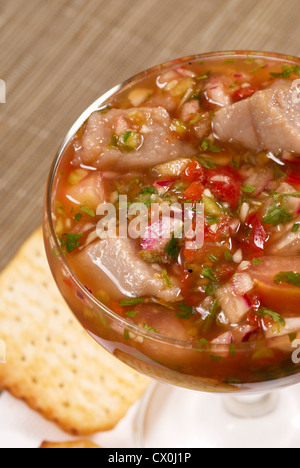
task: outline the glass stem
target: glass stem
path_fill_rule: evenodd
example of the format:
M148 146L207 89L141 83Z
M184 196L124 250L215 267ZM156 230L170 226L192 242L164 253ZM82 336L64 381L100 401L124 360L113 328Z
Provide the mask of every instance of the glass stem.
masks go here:
M269 393L262 395L251 395L227 396L223 399L223 403L227 411L232 415L239 418L259 418L269 414L274 411L278 403L279 397L278 393Z

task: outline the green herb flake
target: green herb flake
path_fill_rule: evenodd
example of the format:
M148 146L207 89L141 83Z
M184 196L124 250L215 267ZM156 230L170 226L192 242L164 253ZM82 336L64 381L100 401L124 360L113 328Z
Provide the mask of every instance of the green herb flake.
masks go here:
M87 214L92 217L95 217L96 215L95 213L92 209L87 206L80 206L79 209L81 211L86 214Z
M166 287L171 289L173 286L173 281L171 277L169 276L168 275L167 271L168 270L164 269L161 274L163 280L166 286Z
M123 135L123 140L125 144L131 136L132 135L132 131L128 131Z
M170 258L175 260L176 259L178 258L180 250L180 246L178 241L179 240L175 238L174 233L173 234L171 240L168 242L164 250L164 251Z
M149 186L147 187L145 187L141 190L140 195L157 194L157 189L155 187Z
M210 281L214 281L215 280L215 276L214 272L212 268L206 265L204 265L202 272L202 276L210 280Z
M126 315L133 318L134 317L138 314L138 311L128 311L130 312L126 312Z
M67 252L69 253L73 252L76 249L81 245L81 242L78 240L81 239L83 236L83 234L63 234L61 240L61 245L62 247L66 247Z
M203 81L201 80L206 80L210 77L211 73L209 70L207 73L206 71L206 73L202 75L197 77L197 79Z
M159 333L159 331L145 323L143 325L144 329L145 329L147 330L155 333Z
M289 339L291 343L293 343L297 337L297 333L290 333L289 335Z
M231 166L235 169L239 169L241 164L242 156L240 155L236 158L232 158L231 162Z
M275 203L271 205L267 211L266 215L264 216L263 221L266 224L270 224L274 226L274 227L278 225L279 224L285 224L291 221L292 221L293 217L289 211L284 207L277 203Z
M256 187L249 185L245 185L242 187L242 191L245 193L247 193L251 194L255 192L256 191Z
M209 160L197 157L194 157L201 165L207 169L215 169L217 167L215 163Z
M287 284L295 286L299 288L300 288L300 273L292 272L293 271L289 271L287 272L281 272L276 275L274 279L274 283L277 284Z
M207 216L206 218L206 222L210 225L214 225L219 223L220 221L220 217L218 216Z
M121 306L123 306L125 307L133 305L142 304L146 301L145 300L144 298L134 298L126 300L119 302L120 307Z
M206 332L210 329L214 322L218 312L220 308L219 305L219 301L216 299L212 304L210 311L210 313L207 317L204 322L203 330Z
M179 304L180 309L176 315L177 318L186 319L190 319L191 316L195 314L195 311L192 306L190 306L186 305L184 302Z
M229 347L229 352L232 357L235 356L236 352L236 345L234 344L230 344Z
M282 66L282 71L278 73L279 72L271 72L270 75L271 76L275 78L289 79L292 74L300 75L300 67L296 65L287 65L289 64Z
M116 134L112 134L112 135L109 142L107 146L109 147L107 148L113 148L115 149L119 147L119 138Z
M293 226L292 231L294 233L298 232L300 225L299 223L295 223Z
M213 284L214 283L209 283L208 285L203 287L203 289L206 295L209 296L215 296L215 288Z
M203 142L201 146L201 149L204 151L208 151L214 152L216 153L221 151L221 149L217 147L212 144L209 138L206 138Z
M262 259L253 258L253 265L261 265L262 263Z
M260 308L259 311L259 316L263 318L268 316L272 318L273 321L280 324L280 325L285 326L285 321L283 317L277 313L269 309L265 308Z
M266 68L267 64L265 63L261 63L263 64L260 64L256 67L253 69L248 72L252 74L253 74L257 72L258 70Z
M228 262L232 262L233 260L233 256L230 252L226 251L224 253L225 260Z
M74 218L74 219L76 223L80 221L82 217L82 214L80 213L76 213L76 214Z

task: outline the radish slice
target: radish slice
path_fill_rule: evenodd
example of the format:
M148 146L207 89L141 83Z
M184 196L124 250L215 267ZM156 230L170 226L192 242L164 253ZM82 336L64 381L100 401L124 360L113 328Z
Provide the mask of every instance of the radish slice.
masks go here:
M286 335L300 331L300 317L295 317L293 318L286 318L285 321L285 327L279 326L276 323L274 327L273 327L267 330L265 334L267 338L270 338L276 336L281 336Z
M226 332L218 337L212 341L212 344L230 344L234 343L234 338L231 332Z
M250 176L246 179L245 184L246 185L255 187L256 189L251 195L255 197L262 193L270 183L272 181L273 177L273 172L271 168L270 167L266 167L258 171L253 170Z
M231 282L217 289L216 294L217 298L222 309L226 317L231 324L237 324L241 322L247 313L251 308L251 304L246 295L245 297L246 292L253 288L254 283L252 281L251 277L246 273L241 273L236 275Z
M156 182L152 185L157 189L158 194L161 195L165 194L173 184L174 182L174 180L160 180Z
M236 342L241 342L239 343L247 342L249 341L251 337L259 331L259 328L255 326L249 324L245 324L235 328L233 332L234 338Z
M233 276L232 281L233 285L233 289L236 294L244 297L247 293L248 292L252 290L254 286L254 283L251 277L248 273L238 273ZM250 307L251 309L251 303L250 305L249 309Z
M157 221L156 221L146 228L141 245L141 249L144 250L159 252L162 252L167 244L171 239L174 232L182 232L183 224L182 220L174 218L164 217Z

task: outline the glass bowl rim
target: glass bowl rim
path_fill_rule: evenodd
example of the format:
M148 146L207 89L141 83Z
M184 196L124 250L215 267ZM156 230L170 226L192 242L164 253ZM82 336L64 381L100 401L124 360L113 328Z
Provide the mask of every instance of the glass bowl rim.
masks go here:
M93 112L99 111L109 99L118 92L152 74L160 70L167 69L173 66L191 61L223 57L248 58L264 59L269 58L279 62L300 63L300 57L293 56L288 54L264 51L238 50L225 50L191 55L171 60L149 68L134 75L110 89L93 102L89 107L85 109L70 128L58 149L51 165L47 183L45 201L47 220L50 230L51 238L54 242L60 259L83 296L88 298L96 307L101 309L111 320L119 322L127 330L139 335L162 343L205 352L213 350L214 352L230 350L233 345L236 352L263 348L265 344L270 348L270 343L284 341L289 338L288 334L271 337L260 340L229 344L216 344L208 342L199 342L183 340L163 335L158 332L146 329L138 325L131 323L109 308L94 296L79 280L74 273L63 253L55 232L52 214L52 193L56 172L65 150L73 138Z

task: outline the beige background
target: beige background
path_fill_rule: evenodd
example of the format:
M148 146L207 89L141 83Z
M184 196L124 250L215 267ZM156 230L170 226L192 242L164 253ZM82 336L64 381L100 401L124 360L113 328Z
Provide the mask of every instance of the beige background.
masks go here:
M217 50L245 49L274 51L300 56L300 0L159 0L0 0L0 79L5 80L7 88L7 104L0 104L0 269L6 264L26 237L41 223L41 217L45 184L50 165L61 140L80 113L103 92L136 72L170 59L191 54Z

